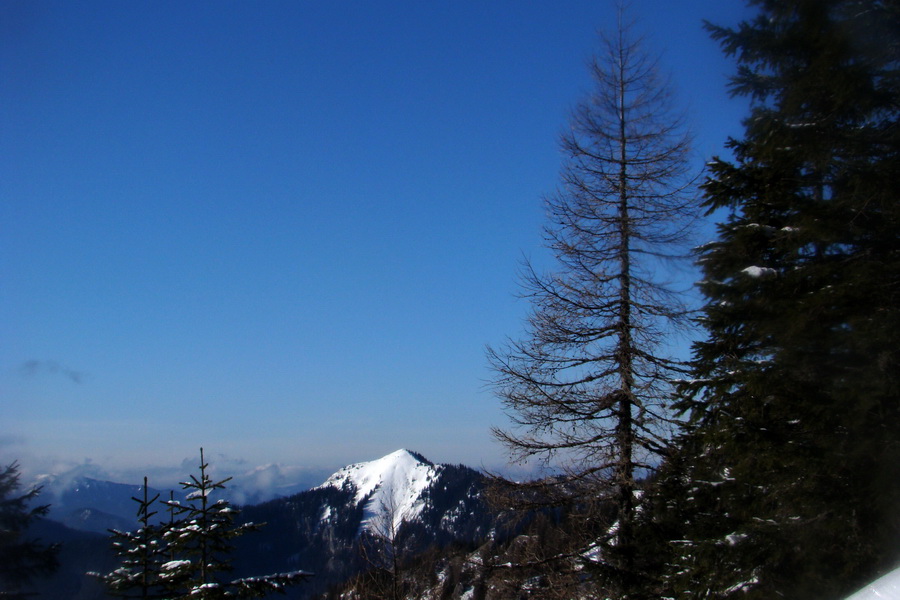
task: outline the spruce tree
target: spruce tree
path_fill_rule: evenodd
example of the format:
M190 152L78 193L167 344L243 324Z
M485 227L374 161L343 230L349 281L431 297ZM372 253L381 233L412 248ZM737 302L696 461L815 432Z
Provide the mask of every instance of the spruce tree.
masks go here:
M181 484L184 490L189 490L184 504L173 501L167 502L178 518L165 530L164 539L175 560L162 565L169 581L168 588L173 597L195 600L211 600L223 598L259 598L273 592L284 593L286 587L304 581L310 574L300 571L228 580L224 574L232 570L231 555L234 549L232 540L249 532L257 530L265 524L250 523L236 524L235 520L240 511L224 499L213 500L211 496L216 492L223 489L231 477L215 482L210 476L202 448L200 454L199 477L192 474L189 480Z
M687 515L671 581L674 597L830 599L841 597L900 561L900 380L900 127L900 3L865 0L758 0L759 16L735 29L709 26L711 33L740 64L731 90L753 101L742 139L729 141L735 160L716 159L704 188L707 209L726 214L716 240L698 250L704 276L700 287L707 300L703 320L709 338L695 345L693 381L685 389L681 408L691 413L692 425L677 460L670 461L670 484L681 480L682 495L668 504L676 513Z
M590 65L594 89L572 114L569 131L561 138L565 157L560 191L546 199L550 223L546 228L546 244L557 260L557 270L545 275L526 263L523 287L533 306L526 338L488 353L496 377L493 385L516 426L495 432L515 459L556 461L565 467L565 475L541 480L530 487L538 493L511 492L514 502L559 503L585 515L568 559L578 561L585 552L604 558L593 562L602 572L594 579L606 590L635 589L640 579L633 532L638 474L652 468L667 447L671 381L682 374L681 364L671 355L672 337L685 320L684 300L672 283L670 260L683 255L687 231L695 212L689 157L690 141L655 58L646 53L624 20L620 6L618 28L603 38L601 52ZM583 574L572 571L574 579L583 581Z
M227 598L260 598L272 593L285 593L286 587L305 581L311 574L300 571L242 578L230 580L225 574L231 570L232 540L248 532L260 529L264 524L235 524L239 511L223 499L212 501L211 494L223 489L231 477L216 482L210 477L202 448L199 476L191 475L190 480L182 483L183 488L189 491L184 502L174 500L171 492L169 501L162 502L167 508L168 520L155 525L150 520L157 513L150 508L158 499L158 495L148 498L146 477L143 499L133 498L139 503L138 519L141 526L137 532L112 531L113 544L121 560L120 567L106 575L93 574L104 581L113 595L130 598L163 598L171 600L209 600Z
M205 462L202 447L199 477L191 474L189 480L181 484L184 490L188 490L185 503L173 502L169 504L178 518L165 532L165 539L173 554L181 559L170 562L166 567L176 581L172 587L186 596L192 594L203 599L221 597L222 592L219 573L231 570L230 555L233 549L231 539L254 527L235 528L233 524L236 511L224 500L212 501L212 493L225 487L230 478L214 482L208 472L209 465Z
M161 599L170 597L164 590L172 585L168 578L170 574L162 566L169 562L170 553L163 540L165 525L153 524L153 518L158 512L152 509L159 498L158 492L151 499L149 495L148 480L145 476L143 486L143 497L131 497L137 504L137 519L140 526L136 532L128 532L117 530L110 530L113 549L121 561L120 566L112 572L104 575L89 573L103 580L112 596L126 598Z

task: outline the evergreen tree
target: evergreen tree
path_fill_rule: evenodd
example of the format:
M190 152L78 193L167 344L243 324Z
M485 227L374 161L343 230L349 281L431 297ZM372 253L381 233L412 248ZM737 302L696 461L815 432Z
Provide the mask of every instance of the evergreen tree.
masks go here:
M184 490L189 490L185 504L173 501L167 502L178 518L165 531L164 538L175 559L161 566L167 575L169 592L176 592L176 597L194 600L209 600L234 597L245 598L263 597L272 592L284 593L285 586L296 584L310 575L301 571L245 578L229 581L221 576L231 570L231 554L234 549L231 540L246 533L257 530L265 524L248 523L237 525L235 520L240 511L223 499L212 501L211 494L224 488L231 477L215 482L208 473L208 467L201 447L200 476L191 475L189 480L181 484Z
M156 525L150 522L156 511L149 510L159 497L148 498L146 477L143 499L133 499L139 503L138 516L141 527L134 533L113 531L113 544L122 560L120 567L111 573L97 576L106 582L113 595L131 598L163 598L171 600L209 600L227 598L260 598L272 593L284 593L287 586L296 584L308 578L310 574L300 571L229 580L223 576L231 567L232 539L258 529L265 524L234 524L239 511L224 500L211 501L211 494L224 488L230 477L220 481L211 480L201 447L200 477L190 475L190 481L182 483L183 489L190 490L184 503L171 499L162 503L168 507L169 520Z
M897 344L900 330L900 2L857 0L757 0L759 16L735 29L709 26L712 34L740 64L731 89L753 100L743 139L730 141L734 162L716 159L704 188L707 209L728 213L715 241L700 249L708 339L695 345L693 382L687 386L681 408L690 412L693 424L677 461L672 461L670 483L681 481L682 497L668 506L687 520L671 584L683 597L828 599L840 597L900 561L900 362Z
M9 600L27 597L31 595L24 591L35 577L51 574L58 566L57 555L60 548L56 545L46 545L37 540L23 539L29 525L35 519L47 514L50 507L46 505L29 508L30 503L40 494L40 487L33 488L23 494L19 494L20 478L18 463L13 462L0 471L0 598Z
M536 482L537 494L517 492L519 500L568 504L586 513L579 531L583 536L570 559L599 543L602 549L603 580L624 590L638 586L633 528L637 473L650 468L667 447L671 379L684 373L682 367L669 353L673 333L684 323L686 311L679 293L673 288L665 260L684 255L685 234L695 214L689 169L689 141L679 116L674 113L669 88L659 74L657 64L631 35L619 9L619 29L602 39L602 51L590 65L594 84L592 94L576 108L561 145L565 155L561 190L546 200L550 223L545 229L547 245L559 263L557 271L546 276L527 264L523 284L534 306L526 337L488 355L496 375L494 387L517 427L494 432L517 460L561 460L566 466L566 475ZM600 515L610 502L615 506L611 516Z
M140 527L136 532L125 532L111 529L112 544L116 554L121 560L121 566L106 576L91 572L106 584L111 595L124 598L159 599L170 597L164 589L172 583L166 580L169 574L163 566L170 558L169 550L163 542L163 535L166 530L164 525L153 524L152 519L158 512L150 509L159 498L159 494L149 497L147 477L144 477L143 498L132 497L138 505L137 516Z
M220 597L222 592L218 576L222 572L231 570L229 554L234 550L230 540L257 526L234 527L233 523L236 512L225 500L212 501L211 495L214 491L223 489L230 478L214 482L207 471L209 466L205 461L202 447L199 478L191 473L190 480L181 484L184 490L190 490L186 497L186 503L172 502L168 505L174 509L173 515L178 518L165 532L164 537L173 555L180 558L165 565L173 578L173 587L186 596L192 594L204 599Z

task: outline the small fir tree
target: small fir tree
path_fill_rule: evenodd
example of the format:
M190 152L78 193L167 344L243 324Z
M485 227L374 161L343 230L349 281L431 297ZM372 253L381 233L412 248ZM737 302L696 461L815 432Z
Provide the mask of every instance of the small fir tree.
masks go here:
M246 533L260 529L264 524L235 524L239 511L223 499L212 501L211 494L224 488L231 477L218 481L211 480L202 447L199 477L191 475L190 480L181 484L188 493L184 503L171 499L163 502L169 514L168 521L154 526L149 520L157 513L149 508L159 497L148 498L146 491L143 499L135 499L140 505L138 515L142 527L135 533L113 532L114 544L122 561L121 566L110 574L100 576L117 595L138 598L164 598L172 600L210 600L226 598L260 598L272 593L285 593L286 588L306 580L311 574L299 571L229 580L224 574L231 571L232 540Z
M201 447L200 454L199 478L191 474L190 480L181 484L184 490L189 490L185 504L169 501L175 516L181 516L165 531L165 538L177 559L165 565L170 572L174 589L182 593L179 597L202 600L236 597L243 598L259 598L273 592L285 593L285 587L302 581L310 575L302 571L244 578L229 581L221 576L232 570L230 555L234 548L231 540L260 528L265 524L248 523L236 525L235 520L240 511L223 499L212 501L211 494L224 488L231 477L218 481L211 480Z
M184 490L189 490L185 499L187 503L172 502L168 505L174 509L174 516L179 518L165 531L165 538L174 555L182 558L169 563L168 568L173 576L176 588L201 599L221 597L223 593L218 578L219 574L231 570L229 555L233 550L231 539L260 527L250 524L234 527L234 519L238 511L230 506L226 500L212 501L211 495L214 491L223 489L231 477L215 482L209 476L208 467L201 447L200 476L190 475L190 481L180 483Z
M170 597L165 590L171 583L168 579L170 572L162 566L170 561L169 551L164 542L165 525L155 524L151 521L158 512L151 509L159 498L159 494L149 497L148 480L145 476L143 486L143 497L131 497L138 504L137 517L140 527L136 532L126 532L110 529L113 549L121 561L120 566L111 573L103 575L92 573L105 583L111 595L124 598L161 599Z

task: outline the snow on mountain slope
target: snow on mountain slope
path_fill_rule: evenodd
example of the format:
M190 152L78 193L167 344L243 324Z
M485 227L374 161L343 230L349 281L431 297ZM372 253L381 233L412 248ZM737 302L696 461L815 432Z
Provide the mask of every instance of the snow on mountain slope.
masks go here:
M401 449L374 461L352 464L341 469L328 478L319 488L334 487L340 489L351 489L355 492L354 500L357 504L365 501L364 516L360 529L385 533L384 528L389 527L395 533L402 522L413 519L420 514L425 504L423 493L443 469L442 465L435 465L422 457L405 449Z

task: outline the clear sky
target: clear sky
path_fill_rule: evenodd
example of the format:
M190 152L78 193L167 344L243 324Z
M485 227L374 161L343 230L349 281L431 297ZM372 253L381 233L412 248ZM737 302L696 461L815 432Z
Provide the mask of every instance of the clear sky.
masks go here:
M556 142L569 110L590 86L585 63L597 46L596 31L614 24L612 5L604 1L374 1L158 2L7 0L0 4L0 457L33 469L88 462L110 469L172 464L196 455L198 446L252 463L327 467L376 458L404 446L435 460L496 468L506 457L488 429L508 423L486 384L485 347L520 335L529 304L516 298L520 257L541 257L542 196L556 188L560 156ZM745 106L728 98L724 84L734 67L702 29L701 19L732 25L749 12L738 0L635 0L632 7L651 50L659 50L697 135L698 166L739 130Z

